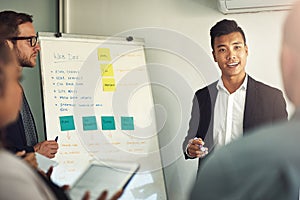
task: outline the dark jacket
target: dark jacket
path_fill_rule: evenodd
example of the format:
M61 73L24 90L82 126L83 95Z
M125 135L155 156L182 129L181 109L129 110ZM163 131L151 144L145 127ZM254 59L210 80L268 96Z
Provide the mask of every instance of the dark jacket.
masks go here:
M245 132L262 125L276 122L280 120L287 120L286 102L281 91L275 88L269 86L263 83L259 82L248 76L244 113L243 130ZM214 147L213 135L213 130L214 108L218 92L217 87L217 81L201 89L196 92L194 97L192 110L188 133L183 144L183 150L186 159L190 158L185 153L185 149L190 139L197 137L204 139L206 145L210 151Z

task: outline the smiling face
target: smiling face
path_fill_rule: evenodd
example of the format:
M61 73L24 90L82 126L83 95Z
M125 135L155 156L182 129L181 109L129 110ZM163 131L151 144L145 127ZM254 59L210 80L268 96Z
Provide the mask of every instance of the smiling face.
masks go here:
M37 56L39 51L40 51L40 47L38 43L33 47L32 48L29 40L17 40L16 43L15 49L18 61L21 66L31 67L35 67L36 63ZM36 36L36 33L33 24L30 22L25 22L27 23L20 24L18 28L19 29L19 33L18 37L25 37Z
M215 62L217 62L219 67L222 72L222 79L230 80L243 81L246 74L245 69L248 53L248 48L244 41L241 32L234 32L229 34L220 36L215 38L214 41L213 55Z

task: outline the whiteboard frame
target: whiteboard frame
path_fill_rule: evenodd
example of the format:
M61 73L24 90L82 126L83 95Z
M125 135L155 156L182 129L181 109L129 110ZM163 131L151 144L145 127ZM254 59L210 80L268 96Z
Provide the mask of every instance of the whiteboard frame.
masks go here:
M144 47L145 46L145 42L144 39L140 38L136 38L132 37L133 36L123 37L118 37L104 36L92 35L74 34L64 33L56 32L58 33L50 32L38 32L37 35L38 35L38 39L45 39L49 38L49 39L53 38L72 39L75 41L83 41L87 42L89 41L94 42L100 40L106 40L104 41L108 44L116 44L116 43L124 45L140 45ZM130 42L130 37L133 39Z

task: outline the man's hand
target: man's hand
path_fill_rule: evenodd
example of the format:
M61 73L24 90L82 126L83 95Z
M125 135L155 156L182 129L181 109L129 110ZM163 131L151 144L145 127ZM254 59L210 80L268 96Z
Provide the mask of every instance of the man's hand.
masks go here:
M56 153L57 153L58 149L58 143L54 140L47 140L49 141L44 141L39 143L34 146L35 153L36 152L37 152L49 158L54 158Z
M36 169L37 169L38 165L35 155L35 153L31 152L33 153L26 153L26 151L24 150L22 151L20 151L16 153L16 156L21 157L23 157L21 158L25 161L31 166Z
M200 158L201 158L205 157L208 153L208 148L204 147L204 143L205 144L201 138L195 138L190 140L187 148L187 152L189 156L195 158L195 157Z

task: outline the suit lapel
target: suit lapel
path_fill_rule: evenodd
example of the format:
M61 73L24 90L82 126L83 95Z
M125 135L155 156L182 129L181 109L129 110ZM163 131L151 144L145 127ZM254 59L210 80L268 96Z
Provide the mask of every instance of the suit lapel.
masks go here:
M246 93L245 106L244 112L243 129L243 134L252 123L255 118L256 118L254 110L256 106L257 96L257 90L255 81L249 76L248 75L248 80Z
M211 101L211 114L210 121L207 134L207 137L205 137L205 142L206 146L210 149L214 147L213 135L214 117L215 113L214 112L215 105L218 92L217 87L217 82L219 81L216 81L208 87Z

